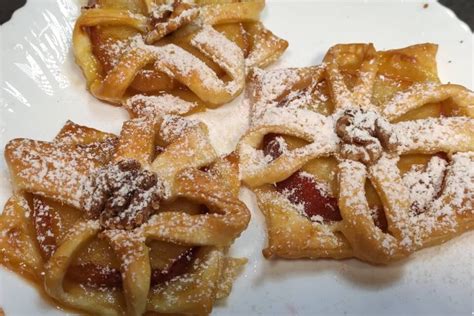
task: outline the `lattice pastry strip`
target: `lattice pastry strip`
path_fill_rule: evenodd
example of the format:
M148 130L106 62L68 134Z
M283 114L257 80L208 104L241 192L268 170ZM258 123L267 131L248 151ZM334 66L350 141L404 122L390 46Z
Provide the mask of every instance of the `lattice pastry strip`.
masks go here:
M371 44L337 45L329 50L321 66L298 69L286 69L255 73L248 87L247 100L252 106L251 130L242 138L238 148L241 159L241 173L244 183L253 188L267 221L269 245L263 252L266 257L277 256L289 258L308 257L357 258L374 263L386 263L403 258L421 248L441 243L472 228L474 192L473 161L474 142L473 93L462 86L440 84L436 76L434 47L428 44L378 53Z
M232 283L245 259L226 258L225 250L248 224L249 212L237 197L239 184L235 157L218 158L209 143L205 124L166 116L126 121L119 137L73 124L68 122L52 143L13 139L7 146L6 155L18 193L7 204L0 223L1 234L2 263L18 271L22 271L37 282L43 280L46 293L63 305L96 314L121 314L140 315L148 311L167 313L209 313L216 299L228 296ZM38 171L42 171L37 181L26 181ZM48 201L52 199L74 206L70 209L64 205ZM206 205L205 212L199 209L198 205ZM88 253L96 253L87 262ZM167 173L160 168L170 168ZM188 284L200 284L191 288ZM34 153L34 157L25 154Z
M26 191L51 197L75 206L80 207L81 192L82 184L89 173L110 160L113 150L114 138L109 138L105 142L88 145L52 143L23 139L16 139L8 143L5 149L6 160L12 175L12 182L17 191Z
M246 68L266 66L278 58L287 47L287 42L276 37L258 22L260 13L264 6L264 2L259 0L238 2L216 1L191 3L177 0L162 4L148 3L141 9L134 7L136 1L112 5L107 2L100 1L96 6L85 9L77 20L73 37L74 50L77 62L84 72L89 90L98 98L115 104L124 105L134 116L141 116L156 112L175 114L184 114L199 106L215 107L230 101L238 95L244 87Z
M269 247L263 250L264 256L268 258L277 255L286 258L299 258L303 257L312 258L318 258L323 257L340 259L352 257L352 249L343 235L339 233L340 229L340 225L336 223L329 225L325 225L308 221L302 214L301 206L294 204L277 192L269 185L253 189L258 198L258 204L265 216L268 229ZM298 230L298 234L293 233Z

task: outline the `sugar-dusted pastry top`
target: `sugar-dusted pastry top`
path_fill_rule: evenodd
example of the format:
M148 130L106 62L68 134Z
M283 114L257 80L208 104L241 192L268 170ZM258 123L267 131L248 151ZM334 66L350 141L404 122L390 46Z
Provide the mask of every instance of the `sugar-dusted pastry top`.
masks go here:
M125 122L119 136L103 132L68 122L52 142L16 139L7 144L5 154L15 191L0 217L0 263L30 279L57 304L92 314L123 315L141 315L146 312L203 314L210 313L216 300L229 295L233 281L246 260L227 257L226 250L247 226L250 215L244 204L238 200L239 183L237 162L234 156L218 157L209 142L206 125L171 115L132 119Z
M256 192L260 207L266 216L269 235L269 247L264 250L265 256L298 257L327 257L338 258L355 257L374 263L387 263L405 257L417 249L440 243L471 228L474 217L474 93L459 85L439 83L435 63L436 45L422 44L391 51L377 52L371 44L335 45L329 50L320 66L255 72L248 88L247 101L252 106L250 131L243 137L239 145L241 160L241 176L244 182Z
M73 36L74 53L78 64L84 72L90 92L99 99L118 105L124 105L134 117L156 112L174 114L183 114L221 105L234 99L244 88L247 70L253 67L265 67L280 57L289 44L274 35L259 22L259 16L264 7L264 1L259 0L237 1L184 1L180 0L160 1L121 1L98 0L84 8L76 23Z

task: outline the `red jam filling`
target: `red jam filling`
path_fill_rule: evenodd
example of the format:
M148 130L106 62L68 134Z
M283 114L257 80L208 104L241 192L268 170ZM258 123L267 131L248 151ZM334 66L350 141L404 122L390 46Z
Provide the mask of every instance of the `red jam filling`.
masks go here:
M321 191L320 186L315 180L303 174L301 171L298 171L288 178L275 184L276 190L280 193L285 194L290 201L295 204L299 204L303 205L305 214L311 219L315 216L320 216L325 221L338 221L342 220L341 214L337 204L337 199ZM262 147L265 155L270 156L274 159L278 158L283 153L281 145L284 141L279 135L273 134L267 134L264 138Z
M322 217L324 221L341 221L342 217L337 203L337 199L321 191L321 185L313 178L309 177L299 170L288 178L274 185L276 189L279 193L285 194L290 201L295 204L299 204L303 205L306 216L311 220L314 216L318 216ZM275 134L269 134L264 137L262 147L265 155L270 156L274 159L278 158L283 153L282 144L284 144L284 140L281 135ZM374 217L374 224L387 234L388 231L388 223L383 208L377 208L377 213Z
M324 221L340 221L342 218L337 203L337 199L322 192L318 187L318 183L313 179L305 175L300 172L296 172L288 178L275 184L276 190L281 193L284 193L291 202L295 204L302 204L304 207L304 212L310 219L314 216L321 216Z

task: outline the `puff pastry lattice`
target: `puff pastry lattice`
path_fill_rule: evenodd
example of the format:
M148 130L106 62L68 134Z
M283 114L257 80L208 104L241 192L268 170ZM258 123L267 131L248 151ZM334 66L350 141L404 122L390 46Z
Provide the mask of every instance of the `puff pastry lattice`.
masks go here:
M267 222L269 243L263 255L291 258L308 257L348 258L353 256L372 263L386 263L403 258L421 248L441 243L472 228L474 221L474 94L462 86L439 83L436 66L436 45L424 44L388 51L378 51L370 44L335 45L327 52L322 65L306 68L256 72L249 87L248 100L252 106L251 130L243 137L239 146L242 176L245 183L254 189Z
M172 114L182 114L208 107L216 107L230 101L242 92L244 87L247 69L251 67L264 67L278 59L288 46L287 42L275 36L259 22L259 16L264 6L264 0L229 1L225 0L202 0L190 1L178 0L164 1L142 0L96 0L84 9L76 23L73 35L73 43L76 60L84 72L89 90L96 97L114 104L123 105L135 116L141 116L156 112Z
M226 257L226 249L248 224L250 212L237 198L239 187L237 160L231 156L219 158L210 144L205 125L173 116L131 119L124 123L120 137L68 122L52 143L20 138L10 141L6 147L5 154L16 193L8 201L0 218L0 263L32 280L57 304L93 314L110 315L141 315L148 311L164 313L205 314L211 312L215 300L229 295L233 280L246 260Z

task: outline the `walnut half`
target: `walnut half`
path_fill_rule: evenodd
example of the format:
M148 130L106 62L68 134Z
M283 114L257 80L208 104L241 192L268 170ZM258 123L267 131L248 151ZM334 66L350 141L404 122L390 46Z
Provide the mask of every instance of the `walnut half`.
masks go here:
M145 223L152 214L159 208L159 204L161 197L161 190L155 174L146 170L142 169L138 161L131 159L127 159L101 169L91 176L89 183L90 188L85 191L90 193L85 203L84 207L91 218L98 218L103 229L116 229L131 230Z
M343 143L341 153L344 158L359 161L368 164L372 164L378 160L384 150L393 151L397 148L392 139L392 129L390 124L375 111L365 111L361 109L350 109L345 111L341 117L336 121L336 133L341 139Z

